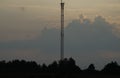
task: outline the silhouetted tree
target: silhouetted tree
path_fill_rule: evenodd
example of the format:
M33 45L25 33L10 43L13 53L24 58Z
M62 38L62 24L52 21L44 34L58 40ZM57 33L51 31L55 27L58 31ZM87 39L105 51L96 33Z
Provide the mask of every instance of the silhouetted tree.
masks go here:
M48 66L49 72L53 73L57 73L58 71L58 65L56 61L53 62L53 63Z
M102 72L109 73L118 73L119 72L120 74L120 67L117 62L112 62L106 65L105 66L102 70Z
M6 69L6 61L2 60L4 61L0 61L0 72L5 72L6 71L5 67Z
M48 73L48 68L45 63L44 65L43 63L41 71L43 73Z
M76 64L75 60L72 58L70 58L68 62L70 64L68 65L70 69L69 71L75 73L77 73L81 71L81 70Z
M94 64L90 64L87 69L84 70L84 72L89 73L94 73L98 71L96 70Z
M59 68L60 72L65 73L76 73L81 71L81 70L77 65L76 67L75 60L71 58L68 60L66 57L64 60L60 60L59 63Z
M94 64L90 64L88 68L88 70L93 71L95 70L95 68Z
M40 76L43 76L44 74L45 78L56 76L55 77L55 78L57 77L62 78L60 77L64 78L68 77L70 78L74 78L75 73L76 75L77 73L78 77L79 78L79 74L80 76L81 72L84 77L85 75L86 74L93 75L101 72L106 74L107 73L111 74L116 73L118 73L119 76L120 71L120 67L117 62L113 62L109 63L99 72L96 70L94 64L90 64L87 69L83 70L80 69L76 64L75 60L72 58L68 58L70 59L65 58L65 59L58 61L60 62L55 61L51 64L48 65L48 66L45 64L41 65L43 66L37 64L37 63L33 61L17 60L10 61L8 62L4 61L0 61L0 73L27 73L29 74L34 73L34 75L36 74L40 74Z

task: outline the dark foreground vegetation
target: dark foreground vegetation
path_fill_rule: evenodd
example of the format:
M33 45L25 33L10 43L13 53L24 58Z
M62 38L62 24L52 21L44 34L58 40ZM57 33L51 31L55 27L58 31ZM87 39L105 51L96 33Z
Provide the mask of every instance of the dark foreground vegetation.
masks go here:
M17 60L10 61L8 62L4 61L0 61L0 78L97 78L95 77L102 78L120 78L120 65L117 64L117 62L112 62L104 66L105 67L101 70L100 71L96 70L94 64L90 64L87 69L81 70L76 64L74 59L70 58L69 59L65 59L61 61L57 62L55 61L51 64L48 65L48 66L44 64L43 65L37 64L37 63L33 61Z

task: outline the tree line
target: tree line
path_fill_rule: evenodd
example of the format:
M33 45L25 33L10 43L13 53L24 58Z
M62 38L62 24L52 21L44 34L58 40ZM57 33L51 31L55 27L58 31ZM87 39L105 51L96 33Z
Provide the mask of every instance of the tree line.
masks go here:
M48 65L44 64L41 65L36 63L35 61L31 61L19 60L7 61L9 62L4 61L0 61L0 73L10 73L8 72L12 73L11 72L15 73L19 72L17 73L55 73L53 74L62 73L91 73L89 74L94 73L110 73L115 74L120 73L120 66L117 62L113 62L106 64L102 70L96 70L95 66L93 65L95 64L91 64L88 66L89 67L83 70L79 67L76 64L75 60L72 58L68 58L70 59L65 58L64 60L61 60L57 62L58 61L55 61L52 63Z

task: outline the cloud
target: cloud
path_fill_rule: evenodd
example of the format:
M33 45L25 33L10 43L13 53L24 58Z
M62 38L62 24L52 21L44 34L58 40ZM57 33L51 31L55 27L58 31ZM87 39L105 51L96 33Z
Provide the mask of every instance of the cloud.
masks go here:
M120 61L117 55L115 54L120 55L120 47L119 49L120 43L120 38L116 36L116 35L114 32L116 24L111 24L105 20L102 16L97 16L94 20L93 22L81 15L80 18L81 19L76 19L69 23L67 27L65 27L65 56L68 57L72 57L76 59L79 65L85 65L91 63L95 63L99 65L97 66L100 66L99 63L105 63L107 59L107 62L112 60L115 59L120 62ZM60 29L54 28L47 28L43 30L41 35L34 40L23 40L19 41L3 42L0 43L0 50L2 51L6 50L6 49L10 51L14 49L19 51L19 50L23 50L23 51L28 49L32 51L33 51L33 53L32 54L27 53L26 55L31 56L41 55L43 59L50 58L46 60L48 61L47 62L52 60L59 59L60 41ZM34 53L35 52L33 50L38 51L38 53ZM22 51L21 51L21 55L19 56L22 56ZM106 56L110 56L107 58L106 60ZM0 56L2 56L1 53ZM113 56L111 55L114 54ZM37 58L39 58L38 56ZM9 55L9 52L8 53ZM14 57L14 54L13 55Z
M75 20L71 22L68 26L65 31L67 33L65 34L66 40L66 45L69 46L68 49L70 48L70 49L74 48L73 49L77 47L79 49L81 46L81 50L107 50L111 49L111 50L115 49L115 50L119 49L117 50L120 50L118 47L120 44L117 42L119 42L119 38L117 38L113 32L114 27L113 25L108 23L107 21L106 23L106 20L100 16L99 16L95 18L94 22L90 22L90 20L86 19L82 19L83 21L81 24L79 20ZM75 47L73 46L78 45ZM115 48L117 47L117 49Z

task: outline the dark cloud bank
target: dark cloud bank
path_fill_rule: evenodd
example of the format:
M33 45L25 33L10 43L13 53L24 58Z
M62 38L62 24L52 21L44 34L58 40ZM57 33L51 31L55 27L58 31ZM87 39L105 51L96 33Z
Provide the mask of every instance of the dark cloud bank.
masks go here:
M65 56L67 57L71 57L75 58L78 64L78 65L83 66L87 65L91 63L94 63L99 66L102 66L102 64L105 64L111 61L113 61L115 60L119 62L120 63L120 42L120 38L116 36L114 32L113 32L115 25L116 24L111 24L107 22L106 21L105 19L100 16L96 17L93 22L89 22L91 21L88 19L84 19L82 15L79 20L74 20L70 23L68 25L65 29ZM52 29L45 29L43 30L41 36L37 38L39 39L28 41L17 41L0 43L0 50L3 51L6 49L10 51L11 50L16 49L20 50L21 49L34 49L39 50L38 52L40 53L37 54L41 55L41 52L39 52L40 51L44 52L48 55L41 57L42 58L48 58L49 56L54 59L47 59L50 60L55 60L56 58L59 59L59 55L60 39L60 30L55 28L50 28ZM10 52L5 52L9 55ZM28 54L29 56L33 56L31 55L29 55L29 52ZM35 57L39 59L40 57ZM2 56L1 53L0 56ZM13 56L15 56L14 53ZM32 54L35 55L34 53ZM4 56L4 53L3 54Z

